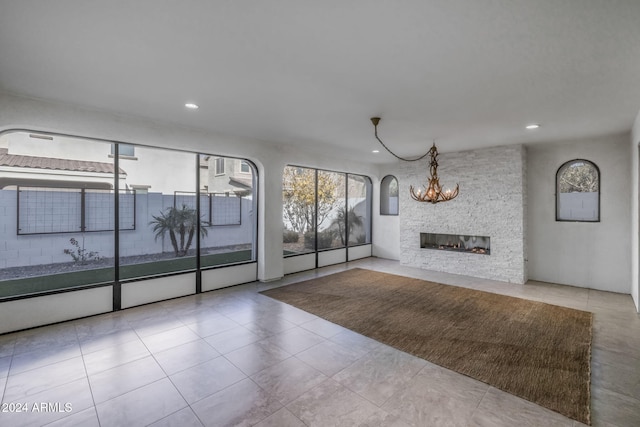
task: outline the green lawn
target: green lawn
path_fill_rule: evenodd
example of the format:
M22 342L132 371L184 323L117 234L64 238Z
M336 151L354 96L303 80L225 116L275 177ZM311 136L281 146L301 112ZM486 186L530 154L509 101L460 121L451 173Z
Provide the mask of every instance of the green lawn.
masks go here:
M43 276L9 280L0 282L0 298L48 291L87 285L113 282L113 268L99 268L101 269L86 270ZM146 263L120 266L120 272L121 280L195 269L196 259L193 257L175 259ZM200 261L203 268L251 260L251 249L233 252L203 256Z

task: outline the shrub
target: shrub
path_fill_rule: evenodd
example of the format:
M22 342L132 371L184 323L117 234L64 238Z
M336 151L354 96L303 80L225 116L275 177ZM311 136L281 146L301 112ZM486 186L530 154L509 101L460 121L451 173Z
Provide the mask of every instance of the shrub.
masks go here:
M297 243L299 240L299 233L289 230L284 230L283 235L283 243Z
M318 232L318 245L317 250L326 249L331 247L333 240L333 231L327 230L322 232ZM304 234L304 243L305 249L313 250L315 241L315 232L311 231Z
M168 233L177 258L187 255L189 248L192 244L194 235L197 227L198 219L196 210L184 205L179 209L175 207L169 207L157 216L152 215L153 220L148 223L153 226L153 231L155 234L155 239L162 238ZM208 233L204 222L200 221L200 233L201 237L205 237Z
M74 238L70 238L70 243L75 249L64 249L63 252L71 256L74 262L80 264L85 264L90 261L97 261L102 260L97 251L89 251L85 249L84 244L84 236L82 239L82 244Z

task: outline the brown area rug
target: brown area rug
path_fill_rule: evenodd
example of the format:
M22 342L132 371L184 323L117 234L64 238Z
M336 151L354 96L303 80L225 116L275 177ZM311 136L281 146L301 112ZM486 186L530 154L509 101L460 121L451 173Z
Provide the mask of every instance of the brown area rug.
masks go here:
M592 331L592 313L496 294L361 269L351 270L261 292L267 296L277 299L398 349L473 378L584 423L590 424L590 366Z

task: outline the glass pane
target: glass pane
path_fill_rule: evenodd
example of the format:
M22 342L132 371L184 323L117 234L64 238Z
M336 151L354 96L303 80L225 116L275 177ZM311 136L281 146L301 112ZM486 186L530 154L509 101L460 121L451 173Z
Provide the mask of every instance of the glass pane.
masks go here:
M110 144L82 139L21 132L0 135L0 157L3 166L0 176L0 238L5 249L0 252L0 297L4 297L43 292L86 285L112 282L114 277L113 215L114 209L114 168Z
M397 179L393 176L389 184L389 214L394 215L399 215L399 188Z
M119 156L129 156L131 157L135 156L135 146L128 144L124 144L120 143L118 148L119 150ZM115 145L117 144L111 144L111 154L115 156Z
M346 246L346 203L345 197L346 189L346 175L342 173L323 171L318 171L317 223L318 231L317 235L318 241L317 250L324 249L337 248Z
M215 161L215 173L218 174L224 174L225 172L225 159L223 158L216 158Z
M576 160L568 163L562 166L559 171L557 177L558 194L557 199L557 218L560 220L579 221L599 221L599 176L597 168L591 162L580 160Z
M120 229L120 279L127 279L195 269L196 227L198 221L195 198L196 180L195 154L135 146L136 159L121 158L119 166L124 173L119 186L135 197L135 229ZM133 188L139 189L134 193Z
M284 256L293 255L315 251L315 223L316 173L315 169L286 166L283 173L283 219L284 227L283 238Z
M200 155L200 205L201 219L203 227L201 235L201 267L207 267L239 262L243 262L255 260L255 249L257 220L255 212L257 212L256 199L254 192L256 187L256 175L249 163L240 159L230 158L218 158L214 160L212 156ZM226 164L229 171L240 171L243 163L249 170L243 171L241 177L234 174L220 175L216 173L219 164Z
M349 237L348 241L350 246L355 245L371 243L371 189L372 187L371 182L367 177L356 175L348 175L348 181L349 185L348 192L348 203L347 220L349 233Z

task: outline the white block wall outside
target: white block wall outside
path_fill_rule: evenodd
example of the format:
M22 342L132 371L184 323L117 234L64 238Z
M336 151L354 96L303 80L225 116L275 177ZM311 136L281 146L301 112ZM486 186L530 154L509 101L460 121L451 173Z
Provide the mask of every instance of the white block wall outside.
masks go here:
M526 261L526 152L524 146L506 146L479 150L440 154L438 171L441 185L452 188L459 182L460 188L459 196L452 201L435 204L415 202L409 195L409 185L421 185L426 181L428 173L427 161L400 164L400 247L402 264L431 270L523 284L527 280ZM425 249L420 248L420 233L435 233L486 236L491 238L491 255L485 255Z
M15 190L0 190L0 268L4 268L72 262L72 258L63 251L67 249L74 249L69 240L74 238L81 242L85 242L87 251L97 252L100 257L113 258L114 250L114 242L113 231L80 232L44 234L17 234L18 217L17 212L17 194ZM120 248L119 255L123 257L174 251L168 239L157 239L149 223L153 216L173 205L173 196L156 193L136 195L136 230L123 229L120 233ZM251 244L253 236L252 200L241 199L241 225L207 226L208 235L202 238L201 246L205 255L208 248L215 248ZM72 193L52 192L48 195L56 201L52 204L63 206L74 203ZM235 201L237 199L221 197L216 203ZM45 218L49 214L41 213ZM23 219L22 226L27 227Z

